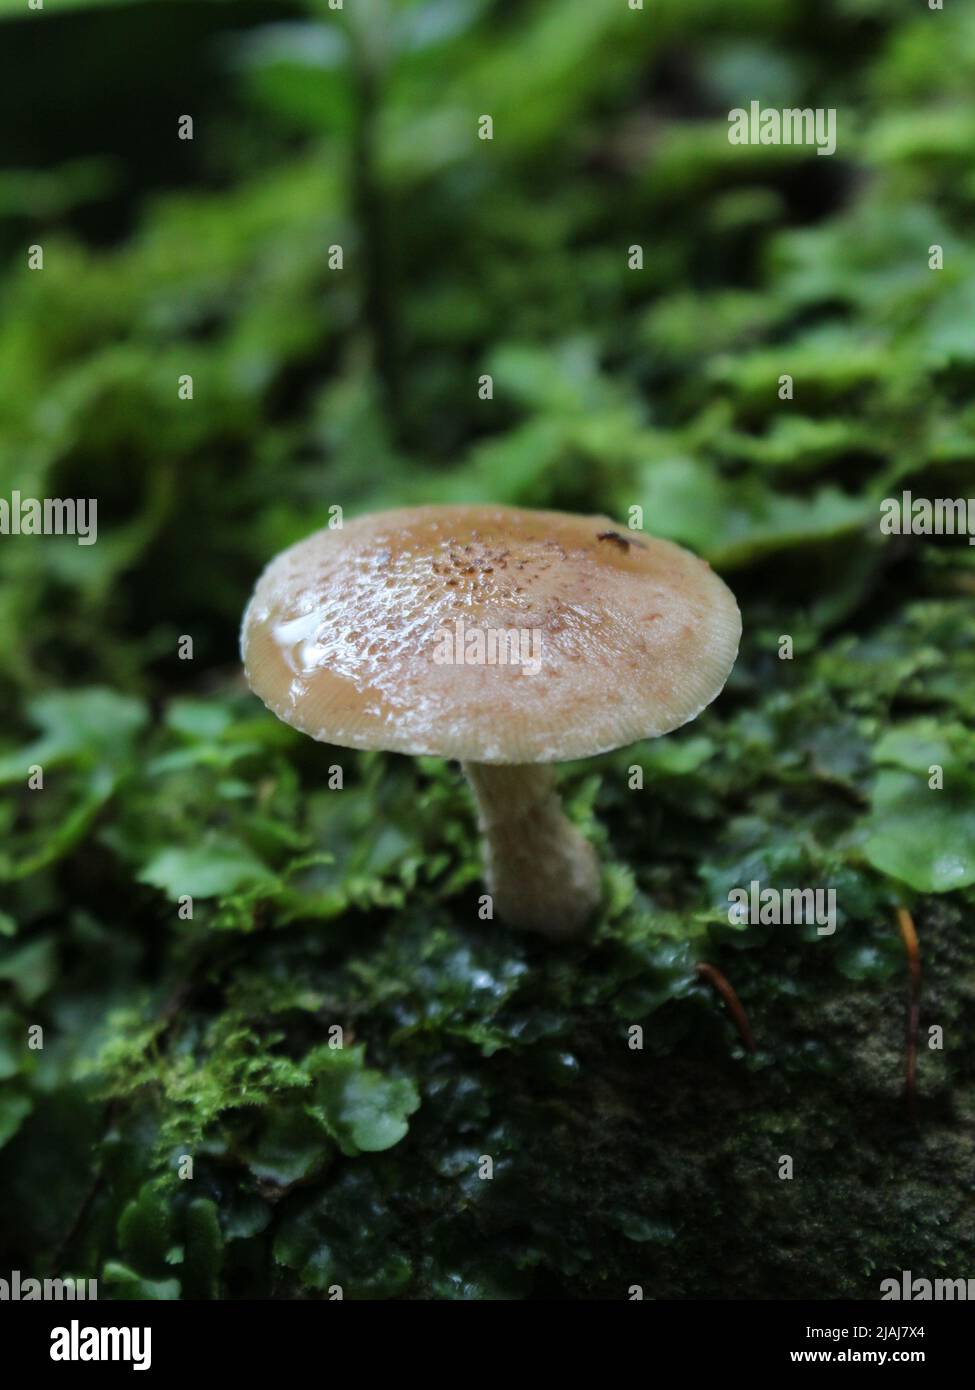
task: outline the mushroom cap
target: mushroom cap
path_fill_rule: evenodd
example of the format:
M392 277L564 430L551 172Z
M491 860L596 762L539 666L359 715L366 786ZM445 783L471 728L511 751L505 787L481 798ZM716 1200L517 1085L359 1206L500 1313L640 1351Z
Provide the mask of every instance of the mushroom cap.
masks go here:
M695 718L721 691L736 659L742 621L733 595L705 562L671 542L616 528L610 519L496 506L457 505L400 509L364 516L336 529L322 529L281 553L265 568L244 616L240 643L249 686L281 720L319 741L346 746L498 764L549 762L587 757L670 731Z

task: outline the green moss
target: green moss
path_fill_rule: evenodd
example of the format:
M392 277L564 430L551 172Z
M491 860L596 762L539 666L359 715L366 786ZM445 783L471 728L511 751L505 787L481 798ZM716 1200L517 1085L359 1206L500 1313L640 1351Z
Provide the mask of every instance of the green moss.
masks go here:
M960 540L881 537L877 504L900 490L968 496L972 432L970 117L963 108L975 71L973 15L830 0L811 33L799 1L659 4L652 26L614 0L551 0L499 24L475 5L442 34L406 19L384 97L382 179L399 350L381 381L353 196L344 181L351 90L340 44L320 69L291 63L280 32L250 34L239 132L200 132L214 184L126 206L132 232L113 245L87 245L72 205L95 186L75 170L41 277L10 264L0 286L0 493L100 497L100 540L0 547L0 1082L0 1229L7 1267L99 1277L105 1297L472 1298L674 1298L875 1298L890 1273L964 1274L974 1238L973 774L975 552ZM263 713L239 681L237 623L255 576L272 553L344 509L463 498L608 512L692 545L728 574L745 616L742 655L724 695L691 729L563 771L566 803L604 858L604 909L591 941L558 950L476 917L481 872L473 809L456 767L313 745ZM822 161L794 149L733 151L719 114L746 90L791 105L794 91L843 93L841 155ZM751 883L835 887L836 933L729 921L728 890ZM894 913L914 911L923 967L917 1125L903 1103L907 967ZM697 963L724 971L747 1010L758 1049L750 1054ZM497 115L494 147L476 151L466 116L472 91ZM0 177L0 200L22 209L48 185ZM687 111L672 102L673 71L687 73ZM182 372L198 384L192 408L174 398ZM323 258L333 241L348 249L341 276ZM946 246L945 271L927 269L931 243ZM633 242L645 246L645 271L625 268ZM479 373L494 375L494 401L477 399ZM778 400L782 372L795 375L795 401ZM44 764L44 792L26 787L33 763Z

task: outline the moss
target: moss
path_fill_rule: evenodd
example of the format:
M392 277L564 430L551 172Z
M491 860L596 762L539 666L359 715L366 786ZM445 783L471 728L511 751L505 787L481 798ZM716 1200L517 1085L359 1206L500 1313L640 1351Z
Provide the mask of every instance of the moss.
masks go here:
M964 175L965 100L975 74L972 13L824 2L812 33L799 2L686 0L636 28L619 0L551 0L500 26L476 6L451 35L414 34L388 74L380 197L392 222L388 343L358 256L330 272L322 246L358 243L355 200L346 184L348 73L294 67L256 30L236 133L199 131L215 184L114 208L128 230L111 244L86 239L81 173L65 176L63 218L40 278L4 271L0 367L0 493L99 496L100 543L0 546L0 1081L0 1265L99 1278L106 1297L481 1298L699 1298L875 1298L886 1275L964 1275L973 1245L975 964L971 819L975 785L975 552L958 538L882 537L875 518L885 495L967 496L971 489L973 182ZM456 767L312 745L262 712L240 683L236 630L248 591L268 556L343 509L463 499L600 511L692 545L726 573L744 612L743 652L722 699L688 730L563 771L566 807L602 854L604 911L591 941L558 950L476 917L481 872L473 806ZM840 88L848 117L837 159L726 144L723 111L744 87L774 104ZM728 892L751 883L836 889L836 934L730 921ZM905 1105L907 965L894 914L914 912L923 970L917 1124ZM500 140L475 156L457 113L469 90L496 92ZM695 965L722 970L749 1013L754 1054ZM166 18L143 6L131 62L151 63ZM46 185L6 178L0 198L29 204ZM191 370L199 388L192 409L176 409L171 385ZM625 269L630 242L644 244L644 272ZM775 382L794 372L796 399L780 402ZM944 272L927 269L931 243L947 247ZM26 787L27 767L41 762L44 793ZM929 764L944 764L945 791L929 788ZM471 383L493 374L490 405Z

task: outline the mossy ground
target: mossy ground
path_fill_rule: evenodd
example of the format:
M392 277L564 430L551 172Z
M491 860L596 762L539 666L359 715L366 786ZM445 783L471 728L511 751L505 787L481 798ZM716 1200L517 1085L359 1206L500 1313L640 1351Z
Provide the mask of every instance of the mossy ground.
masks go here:
M9 214L0 337L0 494L99 497L100 542L2 540L0 676L5 717L0 765L0 1270L97 1276L102 1296L268 1297L513 1298L763 1298L876 1298L884 1276L975 1274L975 937L975 551L960 538L882 537L878 502L888 495L967 496L973 491L973 13L867 0L655 3L652 27L614 0L474 6L448 32L403 22L383 92L382 138L370 176L382 217L347 177L357 106L354 50L309 70L258 25L233 87L235 122L200 133L193 184L174 194L146 154L143 188L86 165L59 171L60 203L29 170L0 183ZM319 747L274 722L242 688L235 633L251 585L267 557L330 515L401 503L482 499L631 516L704 554L733 586L745 618L742 657L721 700L680 734L564 770L568 809L596 840L605 865L605 908L589 942L560 949L477 919L480 868L472 807L456 766ZM750 100L838 106L838 155L727 144L726 110ZM838 930L730 924L728 891L750 884L836 888ZM85 19L148 63L175 57L184 9L132 5ZM914 912L923 968L917 1122L903 1099L908 973L897 908ZM721 969L747 1009L758 1050L750 1054L697 962ZM469 112L494 111L496 141L478 149ZM45 242L43 275L22 270L22 242ZM340 278L325 263L332 242L348 248ZM174 383L190 371L195 401L178 402ZM644 246L644 272L626 267L632 243ZM477 398L480 372L494 378L492 403Z

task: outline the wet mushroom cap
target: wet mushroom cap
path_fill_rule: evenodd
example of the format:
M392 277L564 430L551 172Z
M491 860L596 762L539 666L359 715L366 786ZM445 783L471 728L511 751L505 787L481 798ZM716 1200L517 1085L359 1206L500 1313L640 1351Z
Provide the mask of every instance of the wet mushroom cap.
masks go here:
M672 543L618 528L610 519L494 506L429 506L370 514L336 529L323 529L281 553L262 574L244 617L241 650L251 688L281 720L318 740L340 745L500 764L547 762L587 757L667 732L694 718L722 689L737 655L742 622L733 595L706 563ZM444 651L478 656L474 644L489 632L515 634L494 648L495 664L444 663Z

